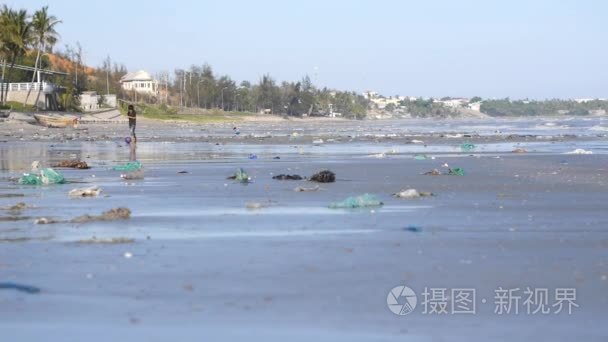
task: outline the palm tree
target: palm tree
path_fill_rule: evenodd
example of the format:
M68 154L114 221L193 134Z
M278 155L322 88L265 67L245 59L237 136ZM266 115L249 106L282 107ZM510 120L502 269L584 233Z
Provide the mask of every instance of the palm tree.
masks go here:
M32 18L31 27L33 39L35 40L37 55L35 61L34 70L31 83L33 85L36 78L38 68L40 61L41 52L47 48L51 48L57 42L59 35L55 29L55 26L62 22L54 16L48 14L48 6L46 6L35 12ZM24 106L25 106L29 97L32 88L31 86L24 102Z
M1 23L2 31L3 50L5 50L11 63L8 72L9 76L14 68L17 58L25 54L31 41L31 25L28 21L27 10L13 10L4 5L1 15L2 21ZM4 91L4 96L3 100L5 104L8 94L8 77L4 80L6 85Z

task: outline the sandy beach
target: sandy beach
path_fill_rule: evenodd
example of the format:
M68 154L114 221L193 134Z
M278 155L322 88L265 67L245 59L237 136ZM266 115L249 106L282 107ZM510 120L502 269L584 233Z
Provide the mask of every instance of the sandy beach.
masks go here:
M0 336L11 341L106 341L110 340L163 341L235 340L245 338L270 341L503 341L507 340L604 341L608 331L603 323L608 302L608 217L605 210L608 199L608 120L599 118L575 118L353 121L341 120L276 120L260 123L244 121L207 124L165 123L143 119L139 124L136 150L124 142L128 127L116 124L84 124L75 129L52 129L21 122L0 123L0 207L7 208L23 201L27 206L18 212L0 211L0 281L39 287L37 294L7 289L0 290ZM477 298L474 314L424 314L422 294L426 288L474 289ZM46 167L65 159L84 160L91 170L58 169L72 183L42 186L18 185L16 181L36 160ZM394 315L387 305L387 294L398 285L409 286L418 296L418 306L409 315ZM526 313L524 289L548 288L550 313ZM65 222L84 214L94 214L122 206L133 212L128 220L76 223ZM384 203L377 208L329 209L330 203L365 193L373 194ZM311 175L326 168L336 173L336 183L317 184L307 181L279 181L271 178L279 174ZM518 313L497 314L496 289L519 289ZM125 180L112 167L127 162L134 152L144 167L144 180ZM553 293L558 288L576 289L576 305L571 312L555 313ZM70 189L96 185L104 191L96 198L68 198ZM407 188L435 194L409 200L391 195ZM226 178L242 167L252 180L246 185ZM463 168L465 176L423 175L434 168L445 174L449 168ZM42 217L64 222L42 225L33 222ZM318 191L296 192L295 187L318 187ZM593 154L569 154L578 149ZM462 143L475 145L463 152Z

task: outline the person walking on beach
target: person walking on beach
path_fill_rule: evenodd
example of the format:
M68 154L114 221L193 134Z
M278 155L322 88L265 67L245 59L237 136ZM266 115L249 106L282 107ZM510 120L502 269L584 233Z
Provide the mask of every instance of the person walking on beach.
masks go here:
M135 143L137 139L136 136L135 132L136 124L136 117L137 113L136 112L133 105L129 105L127 114L129 122L129 128L131 133L131 137L134 143Z

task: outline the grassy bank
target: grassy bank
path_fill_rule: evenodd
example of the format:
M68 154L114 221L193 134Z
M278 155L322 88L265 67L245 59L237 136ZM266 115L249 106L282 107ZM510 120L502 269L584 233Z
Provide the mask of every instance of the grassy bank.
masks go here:
M31 111L33 110L31 105L29 106L24 106L23 103L19 102L12 101L8 101L5 105L0 105L0 110L6 110L10 109L11 111L20 112L26 112Z
M143 117L149 119L167 121L181 121L199 123L230 122L239 121L248 116L254 115L256 114L245 112L225 112L219 109L205 110L199 109L187 114L183 113L180 113L178 108L162 105L136 104L135 107L138 117ZM121 114L126 115L127 111L127 105L122 104L120 107Z

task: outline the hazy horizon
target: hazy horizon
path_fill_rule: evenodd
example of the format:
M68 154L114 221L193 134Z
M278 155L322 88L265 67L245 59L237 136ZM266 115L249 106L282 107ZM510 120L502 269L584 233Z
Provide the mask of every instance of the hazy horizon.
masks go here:
M303 3L287 3L280 1L235 1L229 2L199 1L175 1L156 4L110 0L104 3L59 1L18 0L2 2L13 8L25 8L30 12L49 4L49 12L64 21L58 28L61 38L55 49L81 42L87 65L99 66L107 55L132 71L144 69L154 73L209 63L217 74L226 74L236 80L256 81L266 72L278 80L297 80L309 74L316 86L358 91L374 90L384 95L400 95L434 97L449 96L510 98L608 98L608 48L605 44L608 28L602 17L608 8L608 3L600 1L563 1L557 4L547 0L529 2L518 0L499 4L482 1L432 1L423 3L407 1L363 1L359 3L314 0Z

